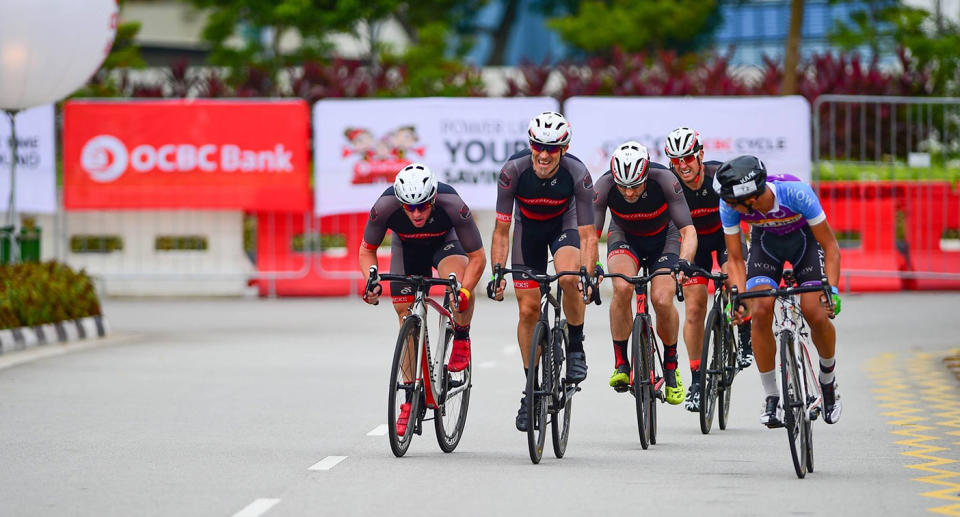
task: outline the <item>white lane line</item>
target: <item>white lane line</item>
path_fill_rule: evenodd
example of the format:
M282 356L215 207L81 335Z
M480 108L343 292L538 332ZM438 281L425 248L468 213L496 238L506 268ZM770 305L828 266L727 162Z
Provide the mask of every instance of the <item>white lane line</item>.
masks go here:
M484 362L478 363L477 366L480 369L490 369L495 367L497 363L495 362L497 361L486 361Z
M232 515L235 517L257 517L263 514L278 503L280 502L280 499L265 498L261 498L255 500L238 512Z
M312 466L307 470L316 471L326 471L331 469L338 464L347 458L347 456L328 456Z
M366 436L384 436L387 434L388 430L387 424L381 424L366 434Z

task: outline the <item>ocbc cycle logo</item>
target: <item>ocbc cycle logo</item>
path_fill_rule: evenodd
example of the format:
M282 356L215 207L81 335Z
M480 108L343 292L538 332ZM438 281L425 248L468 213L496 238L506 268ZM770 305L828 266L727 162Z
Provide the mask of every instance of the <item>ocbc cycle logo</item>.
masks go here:
M120 140L110 135L99 135L89 140L84 146L81 153L81 165L94 181L105 183L113 181L123 174L127 167L128 157L126 148Z
M248 150L232 144L217 145L169 144L154 146L147 144L138 145L129 151L121 140L111 135L99 135L88 140L81 152L81 166L95 182L106 183L111 182L123 175L129 165L135 171L145 173L156 170L164 172L185 172L198 171L209 172L286 173L293 172L292 152L285 149L284 144L275 144L272 150Z

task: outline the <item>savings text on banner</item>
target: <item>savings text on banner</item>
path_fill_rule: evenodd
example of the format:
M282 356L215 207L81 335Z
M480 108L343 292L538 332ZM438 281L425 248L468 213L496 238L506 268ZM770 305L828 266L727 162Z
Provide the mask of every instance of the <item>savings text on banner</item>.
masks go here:
M558 109L553 98L430 98L375 100L321 100L313 108L314 131L316 212L321 215L345 212L366 212L385 189L393 183L396 173L408 163L422 162L433 170L440 181L452 185L472 209L494 209L496 200L496 183L499 171L510 155L528 147L527 131L529 120L539 112Z
M54 120L54 109L51 104L19 112L16 117L17 149L18 159L16 165L16 205L18 211L38 213L53 213L57 211L56 192L56 172ZM0 205L6 211L10 190L11 149L10 144L11 130L7 115L0 114Z
M663 149L666 135L676 127L687 126L699 132L705 149L704 160L724 161L743 154L752 154L762 158L771 173L789 173L809 182L811 169L810 105L802 96L782 97L722 97L682 98L678 97L632 98L574 97L565 101L565 112L573 131L570 152L582 159L596 178L609 169L610 154L619 144L634 139L648 147L652 160L667 165Z
M307 105L302 101L166 101L122 102L69 101L64 108L64 206L68 209L164 209L179 208L308 211L310 207L308 155L309 123Z

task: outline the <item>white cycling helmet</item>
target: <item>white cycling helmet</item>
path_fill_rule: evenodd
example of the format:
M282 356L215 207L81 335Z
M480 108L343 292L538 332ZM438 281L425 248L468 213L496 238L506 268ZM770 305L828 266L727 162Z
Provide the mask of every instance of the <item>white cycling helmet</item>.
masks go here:
M396 196L402 203L411 204L419 204L433 200L437 194L438 188L438 180L427 166L419 163L414 163L406 166L397 174L394 184L394 191Z
M530 121L528 129L528 136L531 142L546 145L556 145L563 146L569 144L571 137L571 130L569 122L561 114L554 112L542 112Z
M664 149L665 153L668 158L679 158L691 155L699 152L702 148L699 134L695 130L685 127L680 127L670 132L666 139Z
M615 182L619 185L628 188L636 187L645 182L648 176L649 162L649 154L645 146L635 141L629 141L620 145L613 153L611 157L610 166Z

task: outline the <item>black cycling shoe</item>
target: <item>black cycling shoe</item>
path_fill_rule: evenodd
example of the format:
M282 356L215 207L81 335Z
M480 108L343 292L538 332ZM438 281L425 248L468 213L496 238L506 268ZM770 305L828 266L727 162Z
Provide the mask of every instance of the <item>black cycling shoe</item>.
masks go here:
M587 377L587 366L584 352L569 352L567 358L567 374L566 379L568 382L577 383L581 382Z
M528 424L527 413L528 405L526 396L524 395L521 399L520 404L520 408L517 415L516 420L516 427L518 431L525 432L528 430ZM539 427L535 426L535 430Z
M688 392L686 393L685 406L686 409L691 412L700 412L700 386L698 382L693 382L690 387Z
M824 420L829 424L833 424L838 422L840 418L842 410L841 398L837 388L836 379L828 384L821 383L821 388L823 395L824 412L823 410Z
M780 414L779 402L780 402L779 396L775 395L771 395L766 397L760 419L762 424L769 428L776 428L783 427L783 423Z
M754 360L751 339L750 337L751 333L750 323L749 322L739 326L739 336L740 340L737 352L738 365L738 369L741 370L745 369L752 365Z

